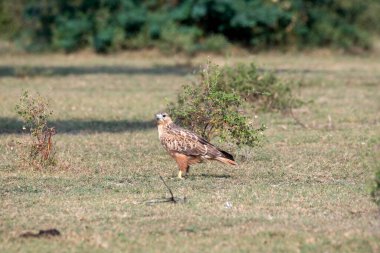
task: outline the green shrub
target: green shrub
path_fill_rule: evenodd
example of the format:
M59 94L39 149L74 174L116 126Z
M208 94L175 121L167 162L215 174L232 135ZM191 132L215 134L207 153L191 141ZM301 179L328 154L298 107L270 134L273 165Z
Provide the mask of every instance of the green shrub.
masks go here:
M362 1L357 1L357 3L362 3L360 4L365 5L362 9L364 8L364 11L361 11L359 15L357 15L355 22L356 23L357 23L360 28L366 31L369 31L378 35L380 35L380 1L376 0L367 0L367 1L360 2ZM345 2L349 2L351 1L347 1Z
M265 127L255 128L248 117L242 113L243 101L237 93L221 90L219 84L222 77L222 69L209 63L200 73L198 82L191 85L186 85L178 96L176 103L169 104L168 110L171 115L180 125L191 129L205 138L210 139L217 136L223 141L229 141L239 145L256 146Z
M191 129L207 139L210 139L218 135L222 141L231 141L238 145L246 145L253 146L257 144L261 133L265 127L260 127L256 129L249 123L249 119L243 114L244 109L250 108L249 111L266 111L270 110L281 111L287 111L302 104L302 101L293 97L290 83L284 82L280 80L272 73L263 71L259 71L253 63L248 65L240 64L235 67L220 67L208 63L204 69L199 73L199 80L189 85L185 85L179 95L175 103L170 103L168 110L174 119L182 125Z
M87 45L89 40L87 36L87 31L91 28L91 24L84 18L75 18L59 17L56 22L52 37L52 44L54 48L58 49L62 49L66 52L71 52L76 50L82 48Z
M20 98L19 102L16 106L16 110L19 116L21 117L25 124L24 129L29 131L29 139L20 143L20 151L19 157L23 166L31 166L37 169L41 169L56 165L56 156L55 149L52 138L56 133L54 128L48 128L48 121L53 112L49 111L47 100L40 96L41 95L31 96L26 90Z
M229 46L229 42L228 41L223 35L218 34L216 35L211 35L204 39L201 44L200 48L204 51L207 51L220 53L224 50Z
M293 97L290 83L278 79L274 74L269 72L259 71L255 65L252 63L248 65L244 64L240 64L235 67L224 67L222 70L221 77L218 83L219 88L228 92L236 92L244 99L250 103L256 110L277 110L284 111L300 105L302 101Z
M169 52L184 52L189 54L193 54L194 52L198 51L198 47L197 42L202 34L202 31L195 27L179 26L174 23L170 23L165 25L160 35L158 44L160 48L164 51Z

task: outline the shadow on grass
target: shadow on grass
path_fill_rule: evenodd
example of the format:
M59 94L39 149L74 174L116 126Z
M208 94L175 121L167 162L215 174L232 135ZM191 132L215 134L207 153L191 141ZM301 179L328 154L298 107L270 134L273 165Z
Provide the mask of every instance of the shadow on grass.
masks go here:
M75 134L81 132L95 133L98 132L123 132L144 131L156 127L153 121L126 120L112 120L108 121L96 120L89 120L73 119L71 120L58 120L50 122L49 126L55 127L58 133L66 133ZM0 134L20 134L24 131L22 131L23 124L20 120L13 118L0 117Z
M204 179L209 178L214 178L223 179L232 178L232 176L227 174L211 174L201 173L203 174L195 175L188 175L188 178L191 179L206 178Z
M143 67L129 66L125 65L107 66L92 66L88 67L74 66L32 66L24 65L22 66L0 66L0 77L15 77L38 76L55 76L78 75L105 74L114 74L137 75L185 75L191 72L192 68L187 65L159 66Z
M142 67L144 66L116 65L107 65L85 66L44 66L22 65L17 66L9 65L4 65L0 66L0 77L22 77L45 76L56 76L79 75L107 74L130 75L173 75L182 76L200 70L189 64L178 64L174 65L157 65ZM278 74L326 74L343 75L352 74L356 76L359 72L355 72L339 71L328 69L298 68L294 69L290 68L258 68L258 71L265 72L269 71Z

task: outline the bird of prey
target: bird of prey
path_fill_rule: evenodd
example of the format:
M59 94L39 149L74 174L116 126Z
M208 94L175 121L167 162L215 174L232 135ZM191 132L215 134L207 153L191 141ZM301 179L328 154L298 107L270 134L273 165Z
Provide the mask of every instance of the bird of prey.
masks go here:
M175 125L167 113L156 113L156 118L158 129L158 133L160 141L163 146L176 162L179 168L178 178L182 178L182 176L189 172L190 165L202 162L204 160L215 160L230 165L237 165L232 155L218 148L193 132Z

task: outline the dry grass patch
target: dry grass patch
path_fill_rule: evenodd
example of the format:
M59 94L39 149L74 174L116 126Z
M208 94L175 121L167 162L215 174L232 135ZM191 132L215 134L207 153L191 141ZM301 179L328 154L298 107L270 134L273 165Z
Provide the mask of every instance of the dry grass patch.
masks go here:
M194 167L189 178L183 181L175 180L176 166L161 149L151 117L166 105L166 99L175 99L176 92L189 76L170 71L157 73L129 72L111 73L100 70L96 73L39 75L31 77L4 76L0 81L0 195L0 252L65 252L69 251L94 252L115 251L153 252L172 251L181 252L292 251L315 252L376 252L380 250L379 210L369 193L375 167L374 156L380 143L378 113L380 109L379 78L380 65L372 58L308 57L284 55L254 55L260 66L275 68L310 69L309 73L297 72L279 74L284 79L303 78L305 83L299 94L302 99L314 101L306 107L294 112L310 128L302 128L291 118L276 114L258 114L258 120L268 126L267 139L260 148L236 150L240 166L233 169L220 164L208 163ZM38 91L52 100L52 108L56 114L51 123L57 128L56 145L60 148L59 158L71 165L63 171L49 170L36 173L30 170L19 170L12 144L20 138L21 122L17 120L13 108L23 88ZM56 66L112 66L116 64L148 69L157 68L150 60L129 61L126 57L71 57L53 55ZM158 176L162 174L174 193L189 198L186 204L165 204L150 206L144 204L144 200L167 196L167 191ZM28 64L32 66L45 64L46 56L7 57L0 64L0 68ZM20 239L20 233L56 227L63 235L50 239ZM252 58L227 60L231 63L251 60ZM170 59L162 59L163 64L170 65ZM362 79L364 74L372 85ZM328 73L313 70L328 70ZM219 57L221 63L227 61Z

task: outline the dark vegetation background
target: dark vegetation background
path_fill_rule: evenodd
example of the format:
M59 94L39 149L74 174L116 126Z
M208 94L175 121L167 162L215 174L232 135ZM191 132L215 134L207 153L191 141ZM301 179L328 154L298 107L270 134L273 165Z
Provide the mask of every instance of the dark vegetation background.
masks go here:
M206 50L220 52L227 46L232 44L251 49L292 48L301 49L313 47L333 47L355 52L371 49L371 37L380 33L380 1L376 0L220 0L174 0L170 1L148 0L143 1L131 0L16 0L10 1L0 0L0 36L15 41L21 47L33 52L46 51L58 51L71 52L89 47L100 53L122 50L157 48L165 52L178 52L193 53Z

